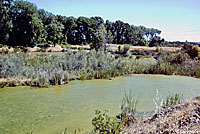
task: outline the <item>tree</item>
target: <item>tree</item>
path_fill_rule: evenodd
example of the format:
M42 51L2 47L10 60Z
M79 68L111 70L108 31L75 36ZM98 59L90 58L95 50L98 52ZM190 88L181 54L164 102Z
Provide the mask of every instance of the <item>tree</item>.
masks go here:
M67 42L71 44L75 44L75 40L76 42L75 37L75 36L77 24L76 23L77 19L73 17L67 17L64 23L63 24L65 29L63 30L65 34L66 32L67 36Z
M106 41L106 31L105 27L102 23L98 23L94 26L92 34L92 40L91 49L94 49L99 50L99 49L104 47L104 51L106 48L106 43L105 45Z
M138 42L142 39L143 39L144 35L144 32L142 28L134 26L135 25L130 25L127 23L121 22L123 21L118 21L114 22L114 23L107 20L105 24L105 26L107 31L108 32L106 33L111 32L111 34L113 38L113 39L112 43L115 44L130 44L134 45L139 43ZM144 28L146 27L141 26Z
M106 43L111 44L112 44L114 38L111 31L107 31L106 34Z
M77 25L76 30L75 36L76 40L76 43L79 44L89 44L91 40L91 34L90 36L91 31L91 27L94 22L92 19L84 17L79 17L76 22Z
M164 39L161 39L161 37L157 37L159 36L152 38L152 39L149 44L149 47L160 46L162 46L165 41Z
M161 31L157 29L151 28L150 30L149 28L150 35L151 35L150 39L151 41L153 37L154 38L161 34Z
M12 31L12 43L18 45L32 45L40 42L43 37L44 35L45 37L45 30L43 26L43 24L41 20L38 16L38 12L37 7L33 4L29 2L25 1L15 1L14 4L12 11L13 33Z
M0 0L0 43L4 44L21 45L25 46L28 45L40 44L49 42L53 42L54 46L57 43L65 42L72 44L91 44L92 42L94 48L98 49L103 46L105 46L105 43L122 44L129 44L136 45L134 44L145 45L147 41L151 41L152 45L155 45L156 40L157 36L161 33L161 31L153 28L147 28L143 26L139 26L139 27L125 23L119 20L115 22L111 22L107 20L106 22L100 17L93 17L89 18L85 17L81 17L77 18L58 15L57 16L53 14L42 9L37 9L36 5L26 1L18 0L15 1L11 0Z
M137 45L140 46L149 46L148 41L146 39L142 38L138 43Z
M64 25L56 20L53 20L51 23L46 26L46 30L48 35L47 36L47 40L53 42L54 46L57 45L55 44L61 42L62 37L63 39L63 34L62 32L64 28Z
M10 33L12 28L11 13L11 8L13 4L13 0L1 0L0 3L0 32L1 30L0 35L0 43L4 44L8 44L10 42L8 42L10 37Z

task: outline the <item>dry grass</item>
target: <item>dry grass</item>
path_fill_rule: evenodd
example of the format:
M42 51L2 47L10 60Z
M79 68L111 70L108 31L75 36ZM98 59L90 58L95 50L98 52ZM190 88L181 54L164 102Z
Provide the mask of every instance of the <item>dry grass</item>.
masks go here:
M151 51L156 51L157 49L157 47L153 47L137 46L131 46L130 49L130 51L140 50ZM63 50L63 48L61 46L57 45L55 46L51 46L46 49L47 52L62 52ZM90 49L90 45L73 45L69 47L71 48L78 51L79 50L77 49L88 50ZM159 49L161 49L165 51L169 51L174 52L182 49L179 47L159 47ZM118 50L118 48L120 45L122 49L123 47L123 45L109 44L107 44L107 47L112 50ZM31 47L27 47L28 51L31 52L39 52L41 48L36 46L32 48ZM0 52L4 51L8 50L7 51L12 53L13 51L14 53L14 49L13 48L3 47L1 49L0 47Z

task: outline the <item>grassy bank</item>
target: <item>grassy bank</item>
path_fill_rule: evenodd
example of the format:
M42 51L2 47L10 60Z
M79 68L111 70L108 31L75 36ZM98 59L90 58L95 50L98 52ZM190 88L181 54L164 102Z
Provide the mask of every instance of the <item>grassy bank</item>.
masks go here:
M68 83L71 80L77 79L81 80L90 79L109 79L113 77L136 73L137 74L154 74L177 75L182 75L196 77L200 78L200 62L198 58L191 58L188 54L183 51L171 52L157 51L154 55L146 56L136 56L136 60L133 55L127 55L106 52L102 51L98 51L92 50L88 52L81 51L77 52L73 52L70 50L68 50L64 53L57 54L45 53L36 54L28 53L22 53L4 54L0 55L0 83L1 87L21 85L26 85L42 87L47 87L50 85L59 85Z
M64 84L68 82L73 79L82 79L80 80L89 79L94 79L92 78L99 79L103 78L105 79L126 74L132 73L133 71L134 60L132 60L128 57L122 57L116 58L112 55L108 53L101 51L97 52L92 50L88 53L84 52L80 52L74 53L69 50L67 53L63 53L58 55L50 54L30 54L30 53L2 55L0 57L0 79L17 78L22 80L26 79L30 79L31 83L30 85L42 87L45 87L49 85L59 85Z

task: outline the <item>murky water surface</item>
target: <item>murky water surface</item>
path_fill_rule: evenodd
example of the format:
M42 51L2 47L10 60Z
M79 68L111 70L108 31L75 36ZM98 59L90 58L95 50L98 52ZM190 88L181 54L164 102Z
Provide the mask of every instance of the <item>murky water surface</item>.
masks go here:
M52 86L48 88L19 87L0 89L0 134L10 134L12 133L23 134L32 130L34 131L34 134L60 134L66 127L68 133L73 133L75 130L88 131L92 129L91 121L94 116L94 112L96 109L103 110L107 109L114 115L120 112L120 108L121 100L125 92L131 90L135 95L139 97L139 103L138 112L144 112L153 111L155 107L153 100L154 97L155 99L156 89L159 89L159 94L163 97L173 93L177 93L182 94L184 99L186 99L200 95L200 79L190 78L191 77L175 76L153 75L130 75L132 76L120 77L110 80L99 80L77 81L71 81L68 85L56 86Z

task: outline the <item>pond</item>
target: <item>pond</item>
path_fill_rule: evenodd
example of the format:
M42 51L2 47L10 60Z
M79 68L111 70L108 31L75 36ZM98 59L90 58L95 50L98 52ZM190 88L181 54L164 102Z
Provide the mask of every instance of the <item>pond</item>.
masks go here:
M73 81L66 85L58 86L52 86L49 88L20 87L0 89L0 133L3 134L16 133L21 134L33 130L35 134L60 134L67 127L67 133L72 133L76 130L85 132L92 129L91 121L94 116L94 112L96 109L101 110L109 110L109 114L115 115L119 113L122 98L125 92L132 91L139 100L138 113L147 112L152 112L156 108L153 99L156 95L156 91L158 88L160 96L165 97L173 93L178 93L182 95L184 99L186 99L200 95L200 79L193 78L189 77L179 76L150 75L132 75L128 76L115 78L112 80L95 80L77 81Z

